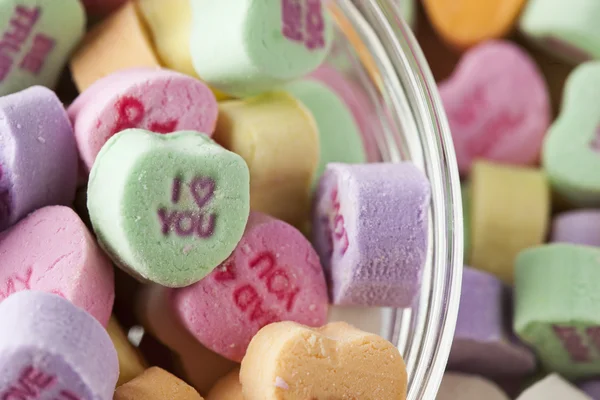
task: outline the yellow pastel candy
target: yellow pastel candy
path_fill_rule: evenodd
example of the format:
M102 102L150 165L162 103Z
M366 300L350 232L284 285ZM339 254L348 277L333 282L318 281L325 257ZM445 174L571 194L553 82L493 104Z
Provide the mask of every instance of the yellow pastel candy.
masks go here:
M121 385L130 381L140 375L147 367L147 365L138 349L136 348L129 342L125 333L115 318L111 317L108 324L107 329L110 337L117 351L120 373L117 385Z
M312 180L318 166L319 152L318 128L312 115L298 100L283 92L278 92L260 95L253 98L223 102L219 104L219 118L213 139L226 148L242 156L248 165L250 172L250 209L271 215L303 229L309 213Z
M486 271L495 275L506 283L512 285L514 273L514 263L516 256L521 250L543 243L546 235L550 210L550 193L546 175L538 169L495 164L477 160L472 170L470 191L471 201L471 249L470 262L473 267Z
M203 398L190 386L180 379L166 371L157 367L152 367L133 380L117 388L114 396L114 400L163 400L167 399L172 400L203 400Z
M206 400L244 400L241 384L239 378L239 368L237 368L219 380L207 395Z

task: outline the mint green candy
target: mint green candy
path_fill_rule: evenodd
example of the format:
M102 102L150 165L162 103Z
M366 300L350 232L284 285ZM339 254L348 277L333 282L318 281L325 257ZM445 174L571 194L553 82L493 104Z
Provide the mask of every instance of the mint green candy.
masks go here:
M140 280L154 282L167 287L184 287L199 281L230 255L242 237L249 214L249 170L244 160L236 154L224 149L203 134L191 131L182 131L167 135L158 134L139 129L128 129L115 135L103 146L91 170L88 186L88 208L92 224L100 243L116 264Z
M366 162L366 156L363 146L361 133L350 110L337 94L322 83L312 80L304 80L294 82L285 86L285 90L301 102L313 115L319 131L320 157L318 167L313 180L313 187L318 181L329 162L336 162L353 164Z
M0 8L0 96L11 94L35 85L39 85L54 88L71 52L79 42L84 35L86 22L85 12L80 0L1 0Z
M573 71L566 81L564 92L561 113L557 119L550 128L545 139L542 152L542 163L553 189L571 203L578 206L600 206L600 147L600 65L600 61L595 61L582 64Z
M585 378L600 374L600 293L598 289L600 281L600 248L568 244L550 244L526 250L518 255L515 268L514 329L519 337L534 348L544 366L548 371L557 372L570 379Z
M192 1L192 31L190 37L190 51L194 67L198 75L210 85L226 93L239 97L255 95L275 88L287 82L306 75L318 67L326 57L331 45L334 31L323 0L223 0L205 1Z
M600 2L596 0L528 0L519 22L520 30L535 43L565 60L570 62L577 63L600 57L600 25L598 21L600 17Z

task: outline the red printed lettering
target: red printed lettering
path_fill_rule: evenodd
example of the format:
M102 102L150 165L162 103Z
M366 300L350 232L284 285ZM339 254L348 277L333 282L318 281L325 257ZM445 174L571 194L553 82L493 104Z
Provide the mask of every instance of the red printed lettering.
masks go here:
M112 135L127 129L139 127L145 116L146 111L143 103L137 98L130 96L125 96L115 103L115 108L117 112L117 121L112 131ZM178 122L176 119L169 119L163 122L154 121L149 124L148 129L157 133L168 133L173 132Z
M336 187L331 194L331 204L333 212L328 222L330 225L326 231L330 238L332 237L330 242L332 251L331 254L333 254L333 246L334 242L339 244L340 252L342 256L347 252L349 245L348 236L345 227L344 217L341 214L341 205L338 196L338 190Z
M178 121L174 119L170 119L162 123L158 122L153 122L149 124L149 130L156 133L160 133L164 134L174 132L176 128Z
M213 275L214 279L219 282L224 282L234 280L236 279L235 267L235 263L232 260L218 267Z
M263 278L269 274L275 266L275 258L272 253L268 252L263 252L249 262L249 268L254 269L261 265L262 272L259 274L259 278Z
M303 43L307 49L312 50L320 49L325 47L324 31L325 25L321 0L281 0L282 16L282 35L291 41Z
M293 286L291 281L286 271L282 268L278 268L276 264L276 257L270 252L262 252L249 262L250 269L256 269L260 271L258 276L264 283L269 293L273 294L281 301L286 300L286 307L289 312L293 307L296 296L300 290L299 288Z
M0 301L5 299L16 292L31 289L30 282L33 272L32 268L30 266L21 277L17 273L13 276L8 278L5 284L5 290L4 292L0 290ZM15 283L20 283L20 285L16 285Z
M491 118L483 127L480 134L475 138L467 143L467 152L473 156L489 156L494 147L504 135L509 134L514 131L516 127L522 123L523 119L522 115L512 116L514 115L500 114Z
M562 343L565 349L569 354L573 362L580 363L586 363L591 361L589 350L584 344L580 335L574 327L553 325L552 328L557 337Z
M17 381L9 387L7 391L2 394L1 400L22 400L37 399L44 390L50 388L55 383L56 377L37 369L32 366L27 366L22 371Z

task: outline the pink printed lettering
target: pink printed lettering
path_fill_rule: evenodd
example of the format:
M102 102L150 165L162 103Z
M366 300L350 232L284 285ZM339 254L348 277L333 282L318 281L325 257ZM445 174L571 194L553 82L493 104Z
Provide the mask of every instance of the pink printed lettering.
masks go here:
M490 119L483 127L480 134L473 140L468 143L467 152L473 156L489 156L495 145L500 141L503 136L511 133L523 122L523 115L516 115L499 114Z
M150 123L149 128L149 130L156 133L160 133L164 134L174 132L175 129L177 125L178 121L174 119L172 119L162 123L158 122L154 122Z
M115 107L118 116L116 124L112 131L112 135L126 129L139 127L145 116L146 111L143 103L137 98L130 96L125 96L115 103ZM154 132L163 134L173 132L179 120L174 119L169 119L163 122L154 121L149 124L148 129Z
M306 44L307 48L311 50L325 48L324 31L325 26L321 0L307 0L306 27L307 37Z
M161 232L166 236L169 232L172 226L177 219L178 215L178 211L174 211L170 212L164 208L160 208L158 211L158 215L161 226Z
M598 127L597 127L592 140L590 143L590 145L591 149L597 152L600 152L600 126Z
M563 326L553 325L552 328L555 334L571 357L571 360L576 363L586 363L591 361L589 350L583 342L581 337L575 328L570 326Z
M195 177L192 181L190 187L192 195L199 209L203 208L213 197L215 189L215 183L213 179L208 177Z
M282 16L282 35L291 41L304 43L305 47L310 50L324 49L325 45L324 33L325 25L321 0L281 0Z
M216 215L211 213L208 217L208 223L205 219L207 214L201 213L196 221L196 235L201 238L207 238L211 237L214 233L216 222Z
M44 390L49 388L54 384L56 379L55 376L51 375L37 369L32 366L27 366L22 371L17 381L9 387L8 391L2 394L1 400L22 400L37 399Z
M49 54L54 48L56 44L52 38L42 34L37 34L34 38L32 47L29 53L26 54L19 66L22 70L25 70L35 75L39 75Z
M340 252L342 256L347 252L349 245L348 236L345 227L344 217L341 214L341 205L338 196L338 190L336 187L331 193L331 198L333 213L328 224L332 224L327 230L329 237L334 236L331 241L332 255L333 253L333 242L338 243L340 248Z
M178 236L188 236L192 235L195 229L196 221L195 217L192 211L182 211L177 213L176 232Z
M592 343L593 345L596 349L596 351L600 353L600 327L598 326L594 326L586 328L586 333L589 339Z
M172 193L171 200L173 204L177 204L180 198L181 183L182 183L180 178L175 178L173 181Z
M301 30L301 18L302 10L298 0L282 0L282 19L283 23L282 30L282 34L287 38L293 41L302 42L303 40L303 36Z
M230 261L225 264L216 268L215 272L213 275L214 279L219 282L224 282L234 280L236 279L235 264L233 261Z
M464 99L460 107L454 110L451 114L451 119L457 123L463 126L471 125L475 122L479 112L487 107L484 91L481 86L475 86L474 90L469 93Z
M14 62L13 58L19 53L23 45L31 34L34 26L38 20L41 12L40 7L29 8L22 5L17 5L10 20L10 25L7 31L4 32L0 40L0 82L6 79L12 68ZM30 59L24 63L31 67L33 64ZM24 64L21 61L20 65Z
M11 295L19 291L31 289L30 283L33 272L32 267L29 267L25 272L23 276L16 274L13 276L8 278L5 284L5 290L4 292L0 290L0 301L5 299ZM20 283L22 285L15 285L16 282Z

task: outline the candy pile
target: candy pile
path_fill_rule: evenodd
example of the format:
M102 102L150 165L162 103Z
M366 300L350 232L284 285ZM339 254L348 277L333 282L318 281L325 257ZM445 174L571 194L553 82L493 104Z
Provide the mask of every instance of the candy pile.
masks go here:
M465 218L465 260L459 314L447 371L437 400L502 399L537 400L600 399L600 186L600 113L597 108L600 97L600 62L591 60L600 57L600 36L596 22L600 14L600 2L592 0L565 1L559 0L423 0L423 9L439 39L436 45L432 35L419 34L439 83L439 89L449 122L463 184L463 202ZM419 29L429 30L427 21L419 21ZM556 74L558 64L564 72Z
M428 249L430 186L423 172L411 163L383 163L368 142L374 117L369 100L351 73L335 65L334 27L323 0L110 0L0 0L0 347L0 400L131 400L224 399L406 399L407 374L402 356L394 345L379 336L381 307L408 308L416 303ZM412 19L413 2L405 2L403 11ZM77 96L68 96L70 83L76 87Z

